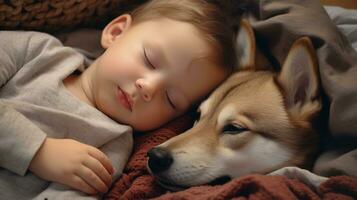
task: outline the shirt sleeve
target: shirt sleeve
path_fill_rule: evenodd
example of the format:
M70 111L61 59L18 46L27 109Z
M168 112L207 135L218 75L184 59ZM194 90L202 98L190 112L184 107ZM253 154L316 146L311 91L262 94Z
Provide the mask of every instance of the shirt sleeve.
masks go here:
M2 99L0 99L0 166L19 175L25 175L31 161L46 137L46 134L41 129L20 113L11 107L4 104ZM60 42L48 34L33 32L0 31L0 91L6 84L26 63L30 62L42 51L44 47L48 47L51 42L56 45Z

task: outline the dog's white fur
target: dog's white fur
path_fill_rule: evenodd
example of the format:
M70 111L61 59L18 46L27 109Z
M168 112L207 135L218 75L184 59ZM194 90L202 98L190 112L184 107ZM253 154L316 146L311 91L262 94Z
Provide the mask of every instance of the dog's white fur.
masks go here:
M237 41L241 54L240 70L232 75L201 104L199 108L201 114L200 118L191 129L165 142L157 147L167 150L172 156L173 162L167 170L153 175L164 185L176 185L186 187L207 183L219 177L224 176L236 177L251 173L267 173L284 166L292 165L303 166L309 161L317 143L317 135L312 127L312 119L319 111L321 106L318 96L318 87L317 64L312 45L309 39L302 38L295 42L290 50L280 73L275 75L271 72L256 71L256 51L254 35L253 31L247 22L243 22Z

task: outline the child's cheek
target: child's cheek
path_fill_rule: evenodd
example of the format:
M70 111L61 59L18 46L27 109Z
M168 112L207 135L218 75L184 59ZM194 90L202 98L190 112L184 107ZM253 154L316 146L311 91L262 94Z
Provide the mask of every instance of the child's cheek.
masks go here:
M132 80L139 76L139 74L142 74L142 68L139 61L138 60L129 50L125 51L121 51L120 49L116 49L112 48L114 49L109 49L105 52L101 58L100 62L100 66L101 70L103 73L103 75L113 81L125 81Z
M120 70L120 66L121 62L119 57L112 56L112 54L107 54L103 56L100 63L100 66L107 76L108 75L113 75L117 74Z

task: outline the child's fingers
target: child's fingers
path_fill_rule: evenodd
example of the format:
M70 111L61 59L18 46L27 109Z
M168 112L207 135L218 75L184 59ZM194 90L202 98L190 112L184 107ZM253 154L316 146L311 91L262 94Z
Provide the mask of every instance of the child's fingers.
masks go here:
M76 170L76 175L82 178L87 184L101 192L104 193L108 191L108 187L106 185L92 170L85 166L82 166L77 172Z
M111 163L111 162L105 154L98 149L94 147L89 146L91 147L90 148L89 155L90 155L98 160L106 169L110 174L112 174L114 173L114 169Z
M84 181L81 177L77 176L73 176L72 181L69 183L63 183L67 185L67 184L71 187L88 194L93 195L98 193L98 191Z
M90 157L85 160L83 164L90 169L99 177L100 177L103 182L109 187L110 187L112 181L112 177L111 176L101 163L95 158L90 156Z

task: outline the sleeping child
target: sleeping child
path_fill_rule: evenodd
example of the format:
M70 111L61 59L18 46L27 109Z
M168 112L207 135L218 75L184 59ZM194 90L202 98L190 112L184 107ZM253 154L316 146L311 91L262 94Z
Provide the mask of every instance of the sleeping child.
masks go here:
M0 195L2 199L55 199L98 198L107 191L113 180L120 176L132 149L132 130L144 131L154 129L183 114L193 105L198 103L228 76L236 62L236 56L234 48L234 32L225 13L215 4L202 0L152 0L128 14L124 14L111 21L102 31L101 43L106 51L94 61L90 63L83 55L68 47L64 47L56 38L47 34L36 32L0 31Z

